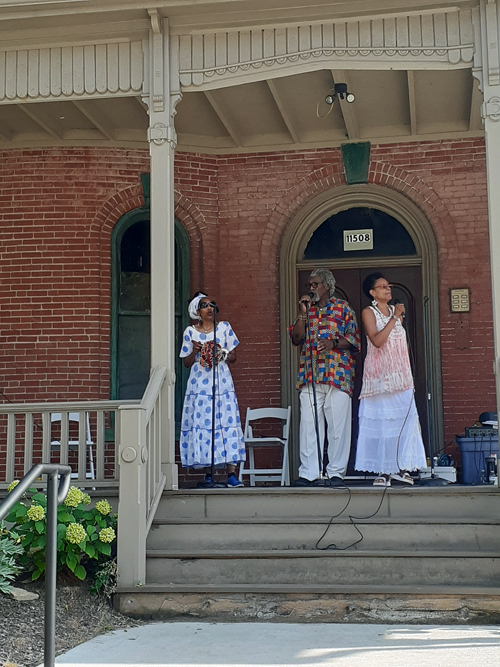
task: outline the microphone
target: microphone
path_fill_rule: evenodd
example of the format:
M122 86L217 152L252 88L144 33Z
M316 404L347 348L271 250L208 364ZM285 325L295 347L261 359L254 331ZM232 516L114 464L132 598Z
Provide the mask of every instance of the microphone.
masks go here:
M399 299L395 299L394 301L394 305L397 305L401 303ZM405 313L403 312L401 316L403 320L404 318L405 320Z
M308 308L311 302L304 300L299 303L301 303L307 307L305 308ZM308 296L312 299L314 296L314 291L313 293L312 291L308 293Z

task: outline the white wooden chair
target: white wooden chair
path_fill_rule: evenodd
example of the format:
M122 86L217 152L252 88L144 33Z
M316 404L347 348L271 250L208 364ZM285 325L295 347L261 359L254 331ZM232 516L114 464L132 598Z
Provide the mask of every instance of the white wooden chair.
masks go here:
M89 479L95 479L95 470L93 452L93 447L94 443L91 436L89 413L85 411L85 443L88 459L88 472L86 464L85 476ZM79 450L80 440L70 436L72 422L78 424L78 429L80 434L80 413L76 412L68 413L67 441L68 449ZM51 448L56 449L61 447L61 443L63 431L63 421L61 413L51 413L51 425L59 423L61 430L61 440L51 439ZM74 478L79 476L79 471L70 475Z
M247 409L244 433L244 438L248 453L248 461L240 463L239 477L243 482L243 475L250 475L250 486L254 486L257 478L261 481L280 481L281 486L289 485L290 481L289 474L289 463L288 442L291 413L291 407L286 408L269 408ZM282 468L255 468L254 448L277 446L278 445L283 448L282 463ZM264 419L276 419L282 422L282 437L273 436L267 437L254 437L251 422ZM248 462L249 468L245 467Z

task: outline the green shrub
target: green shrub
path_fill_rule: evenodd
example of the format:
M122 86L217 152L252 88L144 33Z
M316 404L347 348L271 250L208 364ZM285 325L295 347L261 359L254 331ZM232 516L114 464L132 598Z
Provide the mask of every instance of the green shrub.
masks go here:
M25 552L20 543L20 538L16 533L6 530L2 521L0 524L0 592L8 594L12 587L11 583L22 569L18 563L16 557Z
M71 487L63 504L58 507L57 544L57 562L59 571L67 568L82 580L86 578L90 561L96 561L100 564L112 560L112 544L116 539L116 518L107 500L100 500L92 510L89 506L92 499L76 487ZM31 489L13 508L7 518L20 538L23 553L20 557L20 563L31 571L33 580L39 579L45 569L46 528L46 495Z

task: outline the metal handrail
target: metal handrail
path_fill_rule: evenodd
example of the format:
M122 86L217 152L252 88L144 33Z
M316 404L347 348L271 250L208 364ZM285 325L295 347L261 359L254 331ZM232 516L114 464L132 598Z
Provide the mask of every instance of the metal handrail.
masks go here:
M69 491L71 480L71 468L67 465L41 463L34 465L31 469L6 497L0 504L0 520L6 517L14 505L28 490L32 483L44 474L47 474L47 514L45 588L45 627L44 650L44 667L54 667L55 655L56 584L57 574L57 506L63 502ZM59 474L61 478L58 484Z

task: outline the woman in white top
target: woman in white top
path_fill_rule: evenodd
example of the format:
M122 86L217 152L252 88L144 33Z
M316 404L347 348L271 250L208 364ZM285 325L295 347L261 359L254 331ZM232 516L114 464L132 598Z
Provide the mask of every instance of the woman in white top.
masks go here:
M213 392L213 360L214 312L219 310L211 298L201 293L197 293L190 303L188 309L191 318L195 323L185 329L180 354L185 366L191 369L187 385L182 414L180 440L180 453L182 466L188 468L207 468L212 464ZM236 362L236 348L239 342L229 323L222 321L217 323L216 339L217 361L215 376L215 421L214 444L214 464L217 468L226 467L228 474L227 486L236 487L244 486L235 473L236 465L245 459L245 448L237 400L230 370L228 364ZM209 472L204 481L198 486L211 486L213 481Z
M426 466L426 459L414 397L414 387L407 345L406 332L401 322L405 309L404 304L388 305L392 298L391 286L381 273L372 273L364 280L363 289L368 298L372 299L371 305L363 310L362 319L367 337L367 354L364 365L362 390L360 395L359 428L355 466L356 470L378 473L374 486L390 486L392 479L408 484L413 484L413 480L408 471L414 471Z

